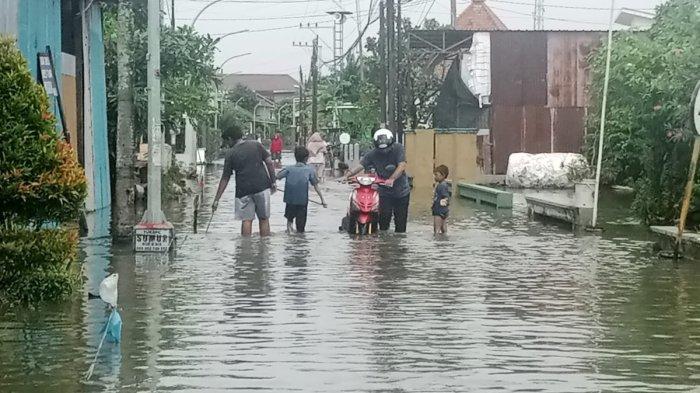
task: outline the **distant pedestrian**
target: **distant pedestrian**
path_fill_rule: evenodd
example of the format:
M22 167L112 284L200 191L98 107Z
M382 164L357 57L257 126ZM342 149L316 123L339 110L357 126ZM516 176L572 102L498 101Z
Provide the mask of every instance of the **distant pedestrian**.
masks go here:
M282 136L278 131L273 137L270 144L270 150L273 162L274 162L279 166L281 166L281 159L283 147L283 141Z
M451 196L450 186L446 180L449 175L449 170L447 166L443 165L440 165L434 169L434 179L436 183L432 207L432 213L434 220L434 233L437 234L441 233L443 234L447 233L447 221L449 214L449 204Z
M324 173L326 163L325 158L325 154L327 151L327 144L319 132L314 132L309 138L306 146L309 151L309 164L315 168L317 178L323 183L325 179Z
M270 232L269 218L270 214L270 194L276 190L276 182L274 166L269 154L262 144L254 140L242 140L238 134L238 139L226 155L224 169L212 207L213 212L218 208L218 203L229 182L231 176L235 171L235 198L235 215L237 219L242 220L241 233L245 236L250 236L252 232L252 223L257 215L259 222L260 236L268 236Z
M296 146L294 153L297 163L292 166L288 166L281 170L277 175L277 180L285 178L284 201L286 203L285 212L285 218L287 218L287 230L290 234L294 229L293 225L296 224L296 231L300 233L304 233L307 219L308 197L309 184L311 184L320 197L323 208L327 207L323 196L318 186L318 179L313 168L306 164L310 154L305 146Z

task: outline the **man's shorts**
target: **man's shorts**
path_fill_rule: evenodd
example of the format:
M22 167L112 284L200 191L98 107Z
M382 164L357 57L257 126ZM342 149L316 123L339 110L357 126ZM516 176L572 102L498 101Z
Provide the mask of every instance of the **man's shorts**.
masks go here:
M244 221L250 221L254 220L256 216L260 220L270 219L270 189L267 189L258 193L235 199L235 213L236 219Z

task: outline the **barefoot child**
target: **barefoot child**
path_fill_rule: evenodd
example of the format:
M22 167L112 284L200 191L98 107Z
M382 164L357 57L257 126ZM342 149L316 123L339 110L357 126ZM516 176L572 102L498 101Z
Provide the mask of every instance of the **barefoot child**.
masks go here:
M449 185L446 180L449 174L449 169L444 165L440 165L434 169L434 179L436 182L435 192L433 200L432 210L432 214L434 218L434 233L436 234L440 233L445 234L447 231L447 220L449 213L449 203L451 194Z
M301 233L305 231L307 216L308 196L309 184L313 185L321 200L323 207L326 208L327 206L321 192L318 187L318 180L314 168L306 164L309 154L307 148L303 146L297 146L294 151L295 158L297 162L295 165L284 168L276 175L277 179L286 178L284 193L285 211L285 216L287 219L287 230L289 233L293 232L293 225L295 222L297 232Z

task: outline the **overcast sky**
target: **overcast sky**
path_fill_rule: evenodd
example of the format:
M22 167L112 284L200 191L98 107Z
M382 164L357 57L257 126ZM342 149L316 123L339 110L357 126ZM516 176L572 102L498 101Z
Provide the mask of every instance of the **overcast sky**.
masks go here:
M332 59L332 18L325 12L340 10L353 12L345 24L345 48L356 40L358 35L356 0L223 0L207 9L200 17L196 24L197 31L215 36L244 29L251 31L227 37L218 44L217 66L233 55L250 52L250 55L231 60L224 67L225 72L289 74L297 78L299 65L308 73L311 54L311 48L293 46L293 42L311 43L315 34L320 35L321 55L324 60ZM545 29L572 29L599 30L606 29L609 15L610 0L545 0ZM486 2L510 29L532 29L533 24L532 15L535 0L487 0ZM425 17L438 19L441 23L449 23L450 0L403 0L403 13L415 23ZM177 24L190 24L195 15L212 0L175 0ZM624 7L650 11L665 0L616 0L616 9ZM367 24L370 5L373 18L378 15L378 0L359 0L362 29ZM470 0L458 0L458 14L468 6ZM367 30L370 35L376 35L379 26L377 21ZM318 24L318 29L299 28L300 23ZM170 12L171 0L162 0L167 3L166 12Z

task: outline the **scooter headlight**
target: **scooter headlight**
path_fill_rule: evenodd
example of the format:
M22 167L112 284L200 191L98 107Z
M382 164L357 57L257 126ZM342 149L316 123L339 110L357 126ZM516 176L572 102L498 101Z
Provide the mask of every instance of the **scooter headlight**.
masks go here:
M374 178L370 177L362 176L358 177L357 178L358 183L364 186L368 186L373 184L374 182Z

